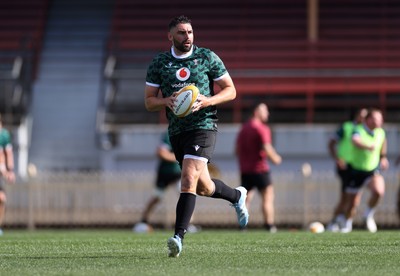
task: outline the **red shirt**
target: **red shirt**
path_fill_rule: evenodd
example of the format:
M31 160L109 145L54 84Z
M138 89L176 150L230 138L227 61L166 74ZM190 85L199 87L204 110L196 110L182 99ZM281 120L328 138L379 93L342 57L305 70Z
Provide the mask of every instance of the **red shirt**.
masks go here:
M269 127L261 122L257 120L251 119L243 125L238 135L236 143L238 151L239 165L241 173L263 173L269 171L269 165L267 161L267 154L263 149L263 145L271 143L271 132Z

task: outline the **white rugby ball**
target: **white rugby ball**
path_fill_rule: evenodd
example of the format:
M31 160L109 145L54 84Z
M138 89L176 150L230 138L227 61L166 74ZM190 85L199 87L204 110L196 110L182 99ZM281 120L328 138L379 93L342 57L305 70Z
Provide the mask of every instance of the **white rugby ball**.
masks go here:
M311 223L310 223L309 227L309 231L313 233L323 233L325 231L325 227L324 226L321 222L316 221Z
M174 114L179 117L181 118L186 116L190 114L191 113L191 109L199 94L199 90L196 86L192 85L189 85L179 90L175 100L175 106L173 110Z

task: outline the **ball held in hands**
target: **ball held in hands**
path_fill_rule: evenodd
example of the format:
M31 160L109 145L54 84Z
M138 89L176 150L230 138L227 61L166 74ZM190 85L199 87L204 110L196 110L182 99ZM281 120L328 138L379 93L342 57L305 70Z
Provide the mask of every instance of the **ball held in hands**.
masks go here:
M196 101L199 94L199 90L196 86L192 85L188 85L190 86L186 86L179 90L176 96L175 101L175 105L173 109L173 113L177 116L181 118L186 116L190 114L192 110L192 107L195 102Z

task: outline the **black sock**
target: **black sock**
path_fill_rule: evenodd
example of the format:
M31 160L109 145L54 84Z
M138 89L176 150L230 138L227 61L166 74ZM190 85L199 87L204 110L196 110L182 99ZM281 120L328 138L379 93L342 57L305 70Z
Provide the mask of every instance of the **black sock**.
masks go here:
M238 202L240 198L241 194L241 192L228 186L220 180L216 179L212 179L212 180L215 184L215 190L213 194L210 196L213 198L221 198L231 202L233 204Z
M270 229L276 226L272 224L266 224L268 223L264 224L264 228L269 231L270 230L272 230Z
M177 235L182 239L183 239L190 222L193 213L195 208L196 199L196 195L191 193L181 193L177 204L176 211L175 234L176 235Z

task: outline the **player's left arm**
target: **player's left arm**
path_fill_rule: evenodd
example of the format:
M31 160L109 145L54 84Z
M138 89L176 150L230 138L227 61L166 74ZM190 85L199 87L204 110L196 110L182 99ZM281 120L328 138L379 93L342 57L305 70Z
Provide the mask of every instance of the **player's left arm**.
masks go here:
M6 152L6 163L8 175L8 180L10 183L14 183L16 178L15 176L14 167L14 157L13 150L12 146L8 146L10 147L6 147L5 154Z
M263 149L266 153L269 159L276 165L277 165L281 164L282 160L282 158L277 152L273 146L269 143L267 143L263 145Z
M236 89L234 85L233 81L229 74L227 74L222 78L215 81L215 82L220 89L221 90L214 95L210 97L207 97L201 94L199 96L196 102L193 107L193 111L196 111L200 109L205 107L218 105L232 100L236 98Z
M387 158L387 140L385 139L382 145L380 153L380 166L382 170L387 170L389 167L389 162Z

